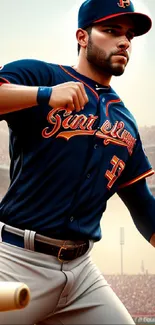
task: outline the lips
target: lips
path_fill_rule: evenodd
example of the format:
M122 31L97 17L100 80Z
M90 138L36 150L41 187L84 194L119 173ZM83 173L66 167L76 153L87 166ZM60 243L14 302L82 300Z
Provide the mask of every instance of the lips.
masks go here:
M116 53L115 56L122 56L126 58L128 62L129 58L129 55L127 51L120 51Z

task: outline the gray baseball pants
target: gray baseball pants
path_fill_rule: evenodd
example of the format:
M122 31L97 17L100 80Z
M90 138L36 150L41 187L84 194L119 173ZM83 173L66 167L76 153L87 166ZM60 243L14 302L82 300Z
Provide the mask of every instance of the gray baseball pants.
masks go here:
M82 256L70 262L62 263L55 257L48 255L32 251L1 242L0 245L0 281L18 281L23 282L29 286L31 291L31 300L28 306L22 310L5 312L0 312L0 324L6 325L7 324L34 325L32 324L43 325L70 325L87 324L91 325L104 324L120 324L118 325L135 324L126 309L107 283L103 276L91 259L90 252L93 246L91 241L89 251Z

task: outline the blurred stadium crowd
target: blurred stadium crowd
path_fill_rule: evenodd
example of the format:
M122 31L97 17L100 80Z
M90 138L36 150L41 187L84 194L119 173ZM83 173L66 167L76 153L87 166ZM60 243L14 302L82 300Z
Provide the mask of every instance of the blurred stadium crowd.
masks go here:
M138 274L136 275L104 275L104 276L107 281L111 286L114 291L126 307L130 314L133 315L145 315L143 314L151 315L155 315L155 275L147 274Z
M146 153L155 171L155 126L150 126L152 127L143 127L139 129L143 145ZM147 178L148 184L150 185L154 185L155 187L155 174L152 176Z
M0 122L0 166L9 165L9 161L8 146L8 130L5 122Z

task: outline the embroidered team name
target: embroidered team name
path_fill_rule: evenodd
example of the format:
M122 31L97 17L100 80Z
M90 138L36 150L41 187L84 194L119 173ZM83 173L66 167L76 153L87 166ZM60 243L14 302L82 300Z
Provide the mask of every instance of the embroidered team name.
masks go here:
M119 7L124 8L125 8L129 6L130 6L130 0L119 0L119 2L117 3Z
M46 127L42 132L42 136L45 138L49 138L56 135L56 138L63 138L67 140L75 136L85 135L96 136L99 138L103 139L104 146L105 145L113 144L127 147L128 151L131 156L136 140L133 136L132 136L130 132L125 129L124 122L120 121L116 121L114 125L111 124L109 120L106 120L100 128L101 129L93 129L94 124L99 117L91 114L88 117L83 114L78 115L78 114L73 115L71 111L67 111L64 107L60 108L53 109L48 113L47 119L51 127ZM62 116L59 114L62 113ZM63 131L59 131L63 129Z

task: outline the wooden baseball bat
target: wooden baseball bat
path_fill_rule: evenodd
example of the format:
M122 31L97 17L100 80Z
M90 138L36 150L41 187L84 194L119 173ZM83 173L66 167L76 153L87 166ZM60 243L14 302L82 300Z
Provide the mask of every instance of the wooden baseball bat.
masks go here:
M28 286L24 283L18 282L7 282L4 281L0 282L0 311L8 311L20 309L25 308L28 304L30 300L30 290Z

